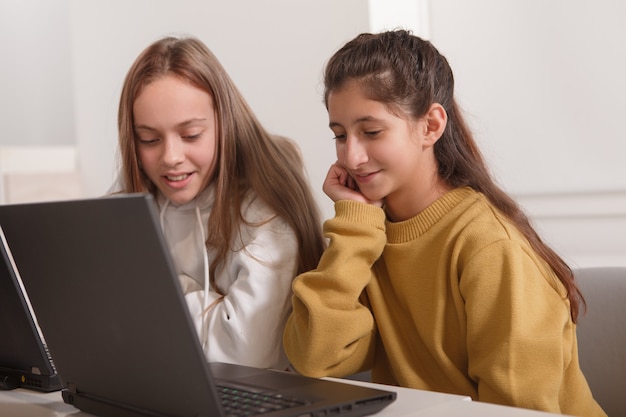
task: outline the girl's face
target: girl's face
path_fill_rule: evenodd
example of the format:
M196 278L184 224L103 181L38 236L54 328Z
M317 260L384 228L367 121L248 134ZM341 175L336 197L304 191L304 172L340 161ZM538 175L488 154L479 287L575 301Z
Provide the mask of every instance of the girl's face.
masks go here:
M144 87L134 102L133 108L138 157L145 174L172 203L179 205L187 203L193 199L209 184L213 174L216 155L216 116L212 97L206 92L175 76L167 75L152 82Z
M347 81L339 90L331 92L328 97L329 126L335 135L338 161L355 181L360 192L369 200L376 201L384 200L386 212L395 220L413 216L430 204L433 181L437 181L437 166L432 148L434 140L426 117L416 121L409 120L390 112L385 104L368 98L363 92L361 87L355 80Z

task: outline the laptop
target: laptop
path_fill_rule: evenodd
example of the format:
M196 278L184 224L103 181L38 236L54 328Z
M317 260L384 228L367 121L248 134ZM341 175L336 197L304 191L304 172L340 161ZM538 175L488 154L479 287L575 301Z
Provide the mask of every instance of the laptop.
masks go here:
M64 401L83 411L101 416L229 416L235 414L230 408L234 398L246 398L256 408L259 404L268 417L360 416L375 413L391 403L396 397L394 392L321 379L309 378L293 373L260 369L221 363L207 363L175 273L175 269L160 228L154 199L148 194L127 194L100 198L0 206L0 222L64 387L62 391ZM289 409L275 409L274 397L292 401ZM241 388L252 393L239 394ZM223 394L232 398L222 399Z
M0 227L0 389L6 390L17 388L23 388L46 392L55 391L62 389L59 377L45 345L35 318L32 313L28 299L23 290L22 284L14 265L12 257Z

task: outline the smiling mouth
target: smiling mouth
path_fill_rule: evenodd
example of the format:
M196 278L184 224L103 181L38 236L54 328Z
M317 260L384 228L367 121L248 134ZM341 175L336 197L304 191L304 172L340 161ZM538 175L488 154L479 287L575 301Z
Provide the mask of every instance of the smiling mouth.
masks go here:
M353 176L357 181L359 180L363 180L371 177L379 172L380 171L374 171L374 172L355 174L353 174Z
M180 174L182 175L172 176L166 176L167 180L174 182L181 181L189 177L189 174Z

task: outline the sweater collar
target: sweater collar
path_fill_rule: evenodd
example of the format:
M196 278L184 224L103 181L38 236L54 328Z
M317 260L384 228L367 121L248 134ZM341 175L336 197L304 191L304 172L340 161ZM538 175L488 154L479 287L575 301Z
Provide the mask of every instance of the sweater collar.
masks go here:
M400 243L410 241L420 236L428 230L462 201L468 197L478 193L470 187L459 187L448 192L435 201L425 209L412 218L399 222L386 221L386 230L388 243Z

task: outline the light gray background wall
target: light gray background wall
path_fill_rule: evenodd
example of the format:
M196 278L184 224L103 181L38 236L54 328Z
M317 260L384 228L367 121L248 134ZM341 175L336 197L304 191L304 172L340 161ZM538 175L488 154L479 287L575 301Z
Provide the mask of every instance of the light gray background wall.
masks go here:
M509 190L519 193L527 193L626 189L626 136L623 122L626 109L626 2L611 0L588 1L578 0L525 0L513 1L483 0L435 0L430 2L432 39L449 60L455 70L459 99L471 116L471 121L495 172Z
M333 214L331 202L321 193L321 183L335 155L321 98L320 76L324 64L333 51L357 34L368 30L368 3L364 0L319 0L311 1L275 0L182 0L175 2L160 0L0 0L0 145L77 144L79 167L85 195L102 195L114 179L116 168L116 120L117 102L124 75L135 57L146 45L164 35L186 33L200 37L216 53L267 129L296 139L304 153L310 179L326 218ZM626 264L626 142L621 123L626 107L626 57L625 3L614 0L473 0L420 1L427 6L430 38L452 64L457 80L457 94L493 171L505 189L517 197L546 236L574 265Z
M71 39L70 1L64 0L0 0L0 145L68 145L75 144L73 91L74 85L70 43Z

